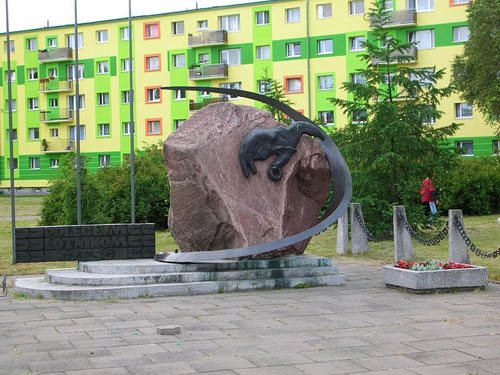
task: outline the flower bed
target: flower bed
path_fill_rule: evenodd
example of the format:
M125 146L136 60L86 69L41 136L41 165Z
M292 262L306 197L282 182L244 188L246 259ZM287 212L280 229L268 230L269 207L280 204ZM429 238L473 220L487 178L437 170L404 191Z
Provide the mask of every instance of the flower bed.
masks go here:
M433 260L423 262L411 262L401 261L392 266L383 266L383 280L387 287L394 287L403 288L411 292L418 293L441 292L446 291L484 289L488 283L488 268L459 263L451 261L446 263Z

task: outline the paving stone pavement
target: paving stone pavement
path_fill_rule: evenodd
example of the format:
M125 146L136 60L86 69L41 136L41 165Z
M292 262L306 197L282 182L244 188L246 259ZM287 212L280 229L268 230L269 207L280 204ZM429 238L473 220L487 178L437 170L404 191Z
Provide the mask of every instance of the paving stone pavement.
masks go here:
M0 298L0 374L103 375L140 374L284 375L307 374L425 375L429 374L456 375L500 374L500 285L491 283L486 291L445 294L416 295L385 288L381 280L381 265L342 259L338 266L347 279L345 286L194 296L84 302L29 299L20 299L12 296ZM174 336L157 334L157 326L180 325L182 331Z

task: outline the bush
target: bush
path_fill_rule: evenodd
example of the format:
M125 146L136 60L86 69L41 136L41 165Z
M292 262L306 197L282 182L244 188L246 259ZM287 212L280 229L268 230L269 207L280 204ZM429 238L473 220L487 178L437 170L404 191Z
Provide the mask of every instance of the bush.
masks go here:
M500 157L486 157L475 159L462 159L458 165L444 174L435 177L439 193L440 205L440 210L457 209L462 209L464 214L475 215L486 215L500 212Z
M125 163L120 166L100 169L96 173L92 174L82 167L82 224L127 223L131 221L130 163ZM169 198L170 189L162 152L162 143L148 147L136 157L135 163L136 191L136 222L153 222L160 228L167 228L168 224ZM49 182L50 193L42 202L40 225L73 225L77 223L76 210L76 178L75 159L74 155L69 155L63 160L62 173L62 178Z

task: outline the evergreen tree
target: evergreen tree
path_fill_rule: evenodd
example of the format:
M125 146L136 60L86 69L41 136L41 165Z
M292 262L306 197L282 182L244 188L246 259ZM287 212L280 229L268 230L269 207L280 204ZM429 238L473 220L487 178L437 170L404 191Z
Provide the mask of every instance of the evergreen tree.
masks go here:
M267 68L265 68L263 74L259 80L259 92L263 92L264 95L270 97L283 103L290 106L293 106L293 102L287 98L283 85L278 81L274 79L270 76ZM285 114L274 107L267 105L264 105L264 109L270 112L276 120L284 124L290 125L291 121L287 118Z

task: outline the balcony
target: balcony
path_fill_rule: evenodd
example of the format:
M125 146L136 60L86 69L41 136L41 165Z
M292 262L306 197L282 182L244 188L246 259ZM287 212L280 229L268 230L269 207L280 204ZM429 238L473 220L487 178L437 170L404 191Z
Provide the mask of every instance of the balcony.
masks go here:
M45 123L51 123L72 122L73 120L73 109L59 108L52 111L40 111L40 122Z
M40 82L40 89L39 91L43 93L62 92L66 92L74 90L73 89L73 81L64 81L55 80L41 79Z
M189 79L195 81L199 80L220 79L228 77L228 64L208 64L206 65L202 65L197 68L189 69Z
M394 51L390 54L390 58L389 65L397 64L402 63L400 64L416 63L418 55L418 50L414 45L407 50L403 52L398 51ZM380 64L387 64L387 61L383 60L384 59L373 58L371 63L375 65ZM409 59L400 62L400 58L403 56L407 56Z
M203 99L201 102L195 102L191 100L190 101L189 106L189 110L192 111L196 111L210 104L216 103L223 102L228 100L227 96L220 96L216 97Z
M388 14L389 17L384 25L381 26L384 28L391 28L400 27L413 26L417 24L417 14L415 10L403 10L390 12ZM370 17L370 27L375 28L380 22L380 17Z
M199 34L201 35L194 36L190 34L188 36L188 45L190 48L206 46L212 46L223 45L227 44L227 30L218 30L216 31L204 31Z
M40 63L48 62L65 61L71 61L73 58L73 52L72 48L68 47L61 48L57 48L48 50L40 50L38 55L38 59Z
M55 138L48 141L44 138L41 143L41 152L46 153L59 153L70 152L74 150L74 141L67 138Z

